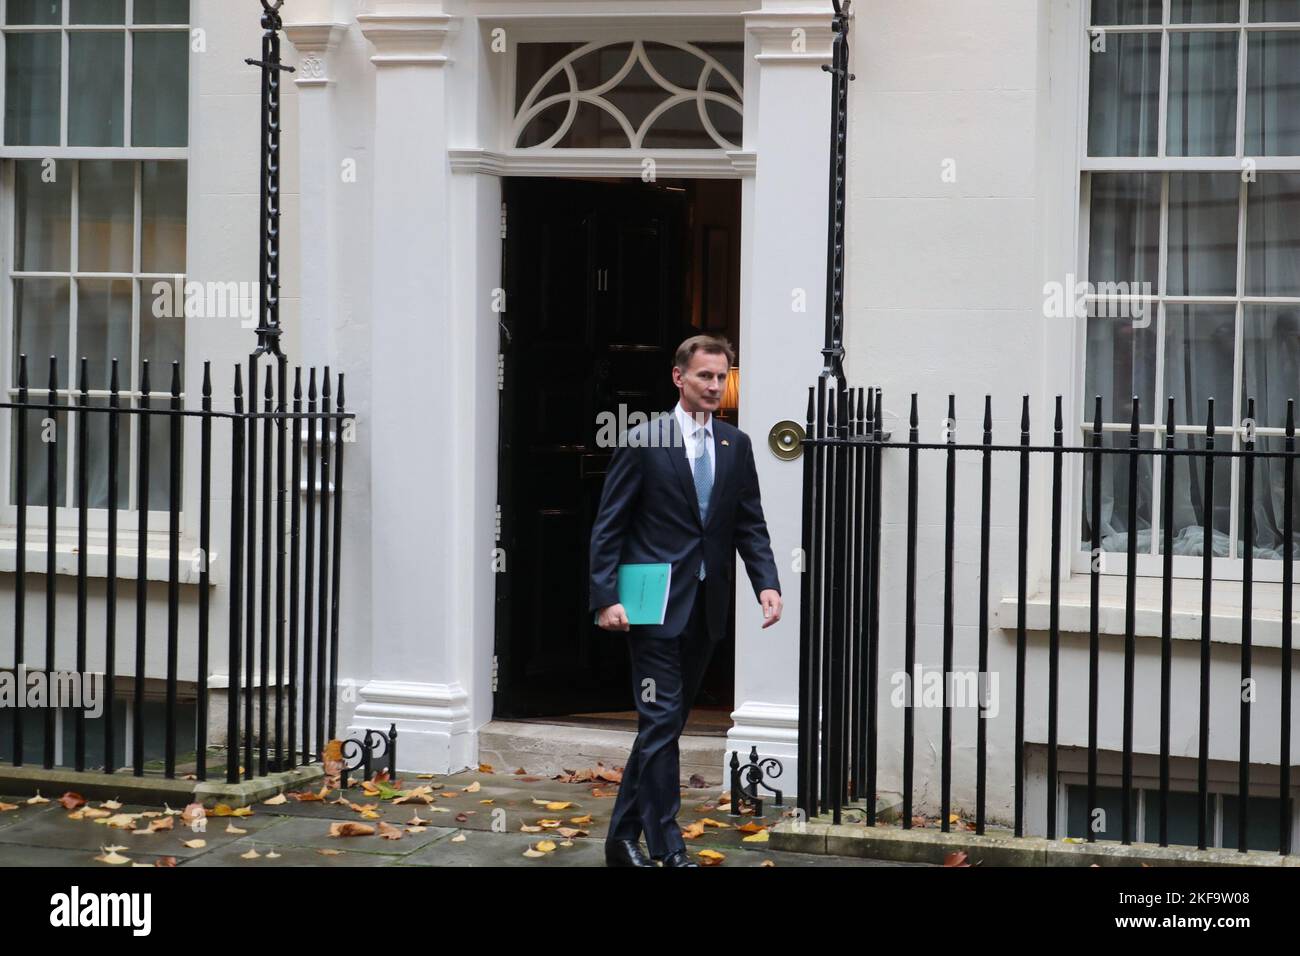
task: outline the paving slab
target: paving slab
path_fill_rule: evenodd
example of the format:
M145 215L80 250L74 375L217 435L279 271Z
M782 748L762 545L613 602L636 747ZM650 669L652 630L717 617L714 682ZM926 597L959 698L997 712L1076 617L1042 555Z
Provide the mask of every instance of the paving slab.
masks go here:
M442 839L420 851L404 858L396 865L446 867L589 867L605 865L603 843L596 840L574 839L571 846L563 846L555 834L496 833L462 830L465 840ZM556 849L541 857L530 858L523 855L526 850L537 845L544 839L556 843Z
M131 868L131 864L108 864L96 861L94 857L101 854L97 846L93 852L81 850L50 847L7 848L0 856L0 866L9 867L70 868L96 867L104 869ZM120 854L126 856L133 862L152 865L163 855L140 853L128 850ZM182 860L177 854L163 854L176 856L178 866ZM22 853L14 855L11 851L19 849Z

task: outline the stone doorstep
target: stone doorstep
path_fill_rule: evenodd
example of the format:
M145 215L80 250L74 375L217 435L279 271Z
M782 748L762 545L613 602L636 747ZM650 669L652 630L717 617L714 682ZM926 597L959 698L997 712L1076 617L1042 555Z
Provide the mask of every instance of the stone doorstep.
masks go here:
M81 772L62 768L24 767L0 767L0 793L21 795L41 789L42 795L54 800L65 791L72 791L92 800L117 799L124 803L141 804L169 803L180 806L191 802L224 803L236 807L262 801L284 791L309 788L323 780L323 770L319 764L229 784L223 778L198 781L150 776L138 777L130 773Z
M948 832L926 828L905 829L890 827L867 828L861 825L837 825L817 820L801 825L792 820L783 820L770 830L770 847L775 850L858 857L896 862L943 864L948 854L964 850L971 865L1076 867L1103 866L1147 866L1300 867L1299 857L1259 851L1241 853L1233 849L1215 848L1204 850L1143 844L1123 845L1115 842L1073 843L1036 837L1015 837L1010 831L990 828L983 837L968 832Z
M501 720L492 720L478 732L479 762L490 764L499 772L508 773L521 766L531 775L550 776L567 769L576 771L600 763L611 768L624 766L635 740L635 732L578 726ZM715 787L723 784L723 769L726 751L726 737L683 734L679 739L680 773L684 782L695 773L703 777L706 786Z

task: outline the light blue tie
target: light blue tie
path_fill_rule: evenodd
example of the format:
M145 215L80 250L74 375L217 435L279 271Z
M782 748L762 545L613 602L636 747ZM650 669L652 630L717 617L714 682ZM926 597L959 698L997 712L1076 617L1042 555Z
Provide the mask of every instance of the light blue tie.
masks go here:
M702 428L696 431L696 461L694 471L694 482L700 511L702 519L706 520L708 511L713 481L712 469L708 453L707 430ZM703 580L705 576L705 565L702 559L698 577Z

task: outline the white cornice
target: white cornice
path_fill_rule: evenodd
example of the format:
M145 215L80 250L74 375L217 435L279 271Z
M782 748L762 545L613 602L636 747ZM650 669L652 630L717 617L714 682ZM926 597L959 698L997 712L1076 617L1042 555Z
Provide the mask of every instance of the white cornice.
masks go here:
M740 178L754 175L757 159L753 151L664 151L650 154L629 151L543 150L514 150L496 151L475 147L458 147L447 150L452 172L475 173L499 176L609 176L642 178L646 156L654 159L656 178Z
M825 9L759 10L746 12L745 27L759 42L759 51L754 58L760 62L805 62L830 63L833 36L832 23L833 12L829 7ZM795 30L803 31L801 48L795 47Z
M420 14L381 13L359 14L356 18L363 34L377 52L369 59L377 66L408 65L422 65L439 66L445 64L449 59L444 52L449 35L458 27L458 18L436 13Z

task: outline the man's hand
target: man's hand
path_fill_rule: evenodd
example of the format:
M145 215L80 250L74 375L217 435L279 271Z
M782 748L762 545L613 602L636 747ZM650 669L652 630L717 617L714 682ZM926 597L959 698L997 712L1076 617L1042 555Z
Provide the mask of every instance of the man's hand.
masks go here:
M779 592L774 589L765 589L759 593L760 604L763 610L764 620L762 627L766 628L780 620L783 605L782 598Z
M597 623L600 628L613 631L628 631L630 627L624 606L619 602L599 610Z

